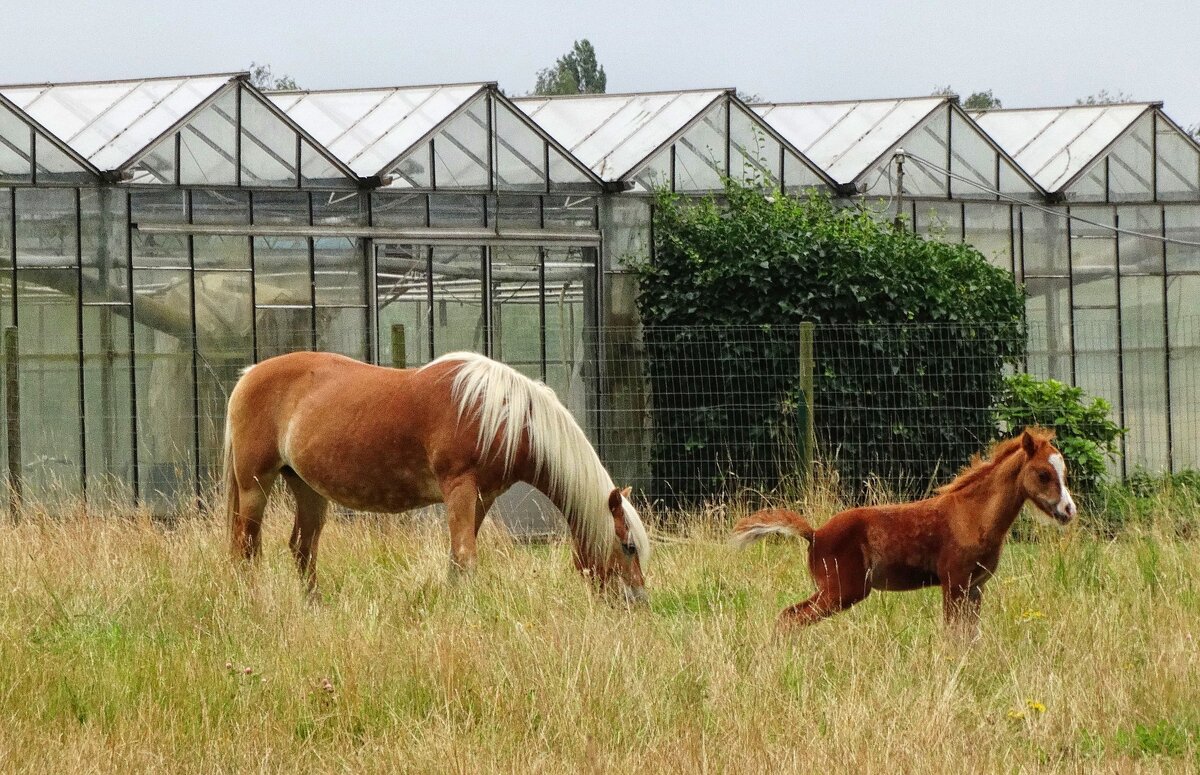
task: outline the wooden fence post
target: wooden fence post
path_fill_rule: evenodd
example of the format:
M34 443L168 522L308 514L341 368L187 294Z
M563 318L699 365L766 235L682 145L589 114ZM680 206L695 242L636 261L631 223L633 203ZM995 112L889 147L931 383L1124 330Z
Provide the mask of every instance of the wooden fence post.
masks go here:
M814 386L813 374L814 370L814 356L813 347L815 325L810 322L802 322L799 331L799 373L800 386L804 395L805 411L803 434L803 448L801 460L806 477L811 484L815 445L814 402L813 394Z

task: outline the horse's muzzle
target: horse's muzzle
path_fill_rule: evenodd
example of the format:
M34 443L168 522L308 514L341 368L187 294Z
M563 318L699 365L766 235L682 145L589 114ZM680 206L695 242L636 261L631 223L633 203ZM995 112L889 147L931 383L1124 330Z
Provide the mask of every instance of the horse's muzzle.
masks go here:
M644 587L639 587L635 588L627 584L622 583L622 590L625 602L630 605L644 605L649 603L649 595Z

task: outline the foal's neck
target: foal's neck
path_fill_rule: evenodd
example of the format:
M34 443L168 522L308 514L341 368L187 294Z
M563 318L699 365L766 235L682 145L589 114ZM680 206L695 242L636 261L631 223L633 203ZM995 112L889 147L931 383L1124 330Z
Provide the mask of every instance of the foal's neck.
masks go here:
M975 496L981 500L981 507L976 513L976 518L984 536L989 539L998 542L1004 538L1018 515L1025 501L1025 497L1019 486L1018 477L1027 459L1023 451L1017 451L998 463L989 474L974 485Z

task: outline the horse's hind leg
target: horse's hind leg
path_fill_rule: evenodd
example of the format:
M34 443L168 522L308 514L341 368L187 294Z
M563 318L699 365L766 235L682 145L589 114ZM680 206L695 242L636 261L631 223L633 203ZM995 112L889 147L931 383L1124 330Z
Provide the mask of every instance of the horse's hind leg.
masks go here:
M808 599L785 609L779 616L779 626L784 627L809 625L846 609L866 598L870 592L870 586L861 563L850 559L845 561L824 560L809 564L819 590Z
M317 588L316 562L319 539L325 520L328 501L295 474L285 474L284 479L296 502L296 517L289 544L302 579L305 583L310 596L315 596Z
M263 517L271 487L274 483L277 474L273 472L268 474L250 476L238 479L237 507L232 527L232 549L235 556L250 560L257 557L261 549L261 530Z

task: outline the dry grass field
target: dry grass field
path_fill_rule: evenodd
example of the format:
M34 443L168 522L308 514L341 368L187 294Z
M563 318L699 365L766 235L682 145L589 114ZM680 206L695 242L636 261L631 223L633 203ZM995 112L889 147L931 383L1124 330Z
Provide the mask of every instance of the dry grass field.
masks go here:
M321 561L323 602L307 604L285 548L290 522L277 512L269 519L264 561L251 575L238 573L227 560L224 525L199 516L169 529L141 519L35 516L0 524L0 771L5 772L820 772L1175 772L1200 769L1200 546L1149 527L1107 542L1080 530L1036 532L1031 542L1011 544L985 596L981 639L967 646L942 634L938 591L874 595L851 612L783 638L772 627L780 606L810 594L801 545L770 542L736 554L714 527L659 545L649 567L650 607L629 611L601 599L578 581L564 545L523 546L486 527L476 577L449 582L442 529L400 518L335 520L325 532Z

